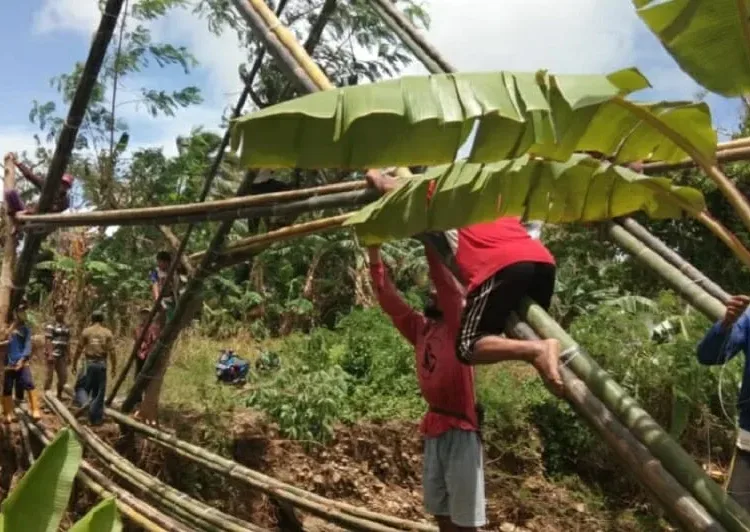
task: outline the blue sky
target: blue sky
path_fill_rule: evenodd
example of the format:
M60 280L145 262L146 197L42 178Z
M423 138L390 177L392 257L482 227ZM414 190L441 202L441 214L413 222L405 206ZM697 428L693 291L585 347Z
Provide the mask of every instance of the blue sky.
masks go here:
M639 66L656 88L639 96L643 99L692 99L699 89L677 66L635 15L630 0L509 0L490 2L483 0L432 0L428 2L433 24L427 36L460 70L534 70L547 67L551 72L579 73L606 72L628 66ZM46 101L57 97L49 83L51 77L69 71L74 63L85 59L93 29L99 18L96 0L37 0L28 2L6 2L3 9L4 20L11 21L0 34L0 45L4 51L6 80L0 87L0 147L2 151L20 151L33 147L34 126L28 122L28 114L33 100ZM131 127L133 146L163 146L173 152L173 139L198 125L217 130L222 110L234 101L238 92L237 65L245 58L234 35L214 36L207 31L205 23L184 9L173 14L153 27L154 38L189 46L202 65L187 77L179 69L162 70L151 67L136 79L127 80L122 102L129 91L141 85L162 88L195 84L203 90L205 102L172 118L152 119L134 105L123 106L120 111ZM726 133L737 127L740 102L709 95L715 126ZM407 69L409 73L423 72L417 65Z

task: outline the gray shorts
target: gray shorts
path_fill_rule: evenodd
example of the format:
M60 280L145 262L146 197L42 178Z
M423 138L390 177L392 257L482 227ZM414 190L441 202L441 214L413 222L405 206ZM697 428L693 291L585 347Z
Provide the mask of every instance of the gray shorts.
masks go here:
M453 429L435 438L425 438L424 444L423 481L425 511L434 516L449 516L454 525L465 527L479 527L486 524L482 445L477 433L457 429Z

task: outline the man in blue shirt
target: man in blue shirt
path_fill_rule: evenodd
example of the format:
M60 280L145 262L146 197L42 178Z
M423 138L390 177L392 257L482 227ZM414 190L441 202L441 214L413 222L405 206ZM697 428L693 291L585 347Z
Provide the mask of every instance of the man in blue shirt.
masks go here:
M4 419L5 423L11 423L14 419L13 413L14 403L12 396L14 385L17 391L26 389L32 417L37 420L41 418L38 401L29 364L32 346L32 336L31 331L26 321L26 305L20 304L15 313L15 318L7 333L7 352L5 362L3 385L2 400Z
M698 347L697 354L700 363L706 365L721 365L730 360L742 350L745 354L743 376L737 406L739 414L739 423L738 436L726 487L727 492L744 508L750 512L750 365L747 358L750 353L750 313L746 312L750 300L749 296L732 296L726 306L726 311L723 319L717 322L709 329Z

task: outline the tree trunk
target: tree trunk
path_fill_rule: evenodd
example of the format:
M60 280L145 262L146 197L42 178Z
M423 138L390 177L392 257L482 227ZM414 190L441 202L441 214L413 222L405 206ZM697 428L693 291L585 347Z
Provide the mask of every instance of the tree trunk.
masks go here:
M2 320L2 324L8 323L10 318L9 313L12 289L13 289L13 271L16 255L16 247L15 238L12 234L13 225L6 209L5 224L5 235L2 265L0 268L0 320ZM15 189L15 166L9 154L6 154L4 162L4 190L9 191Z

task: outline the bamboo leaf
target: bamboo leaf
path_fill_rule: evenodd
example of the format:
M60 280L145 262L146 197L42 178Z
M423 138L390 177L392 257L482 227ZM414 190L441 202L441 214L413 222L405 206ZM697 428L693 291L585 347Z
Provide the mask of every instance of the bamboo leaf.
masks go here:
M677 389L673 387L673 392L671 414L669 429L669 435L677 441L684 431L688 424L691 407L691 403L687 397L680 393Z
M8 530L25 530L37 532L56 532L63 514L66 509L72 488L73 481L82 458L82 448L72 432L64 427L49 446L45 448L39 458L26 473L17 486L0 507Z
M78 521L70 528L70 532L120 532L122 529L122 524L114 498L109 498L102 501L85 515L82 519Z
M704 198L697 189L673 185L668 179L646 176L577 153L567 161L559 162L524 157L488 164L479 164L460 161L454 164L433 168L423 175L412 178L397 190L362 209L347 219L345 225L354 225L365 246L390 240L409 237L424 231L439 231L493 220L503 216L515 216L552 223L589 222L605 220L643 210L653 218L680 218L685 208L698 213L705 208ZM427 192L434 180L435 193L428 203Z
M740 96L750 90L750 2L746 0L632 0L639 16L659 39L683 70L706 89L728 97Z
M624 95L650 86L637 69L627 69L608 75L560 75L501 72L448 74L413 76L366 85L329 90L278 104L235 120L232 129L232 148L240 151L240 163L246 167L361 168L452 163L476 123L477 132L468 161L472 163L488 163L529 154L565 162L577 151L597 151L622 162L640 159L681 160L687 156L686 143L692 155L697 154L709 161L715 159L716 139L708 106L704 104L667 103L622 105Z

